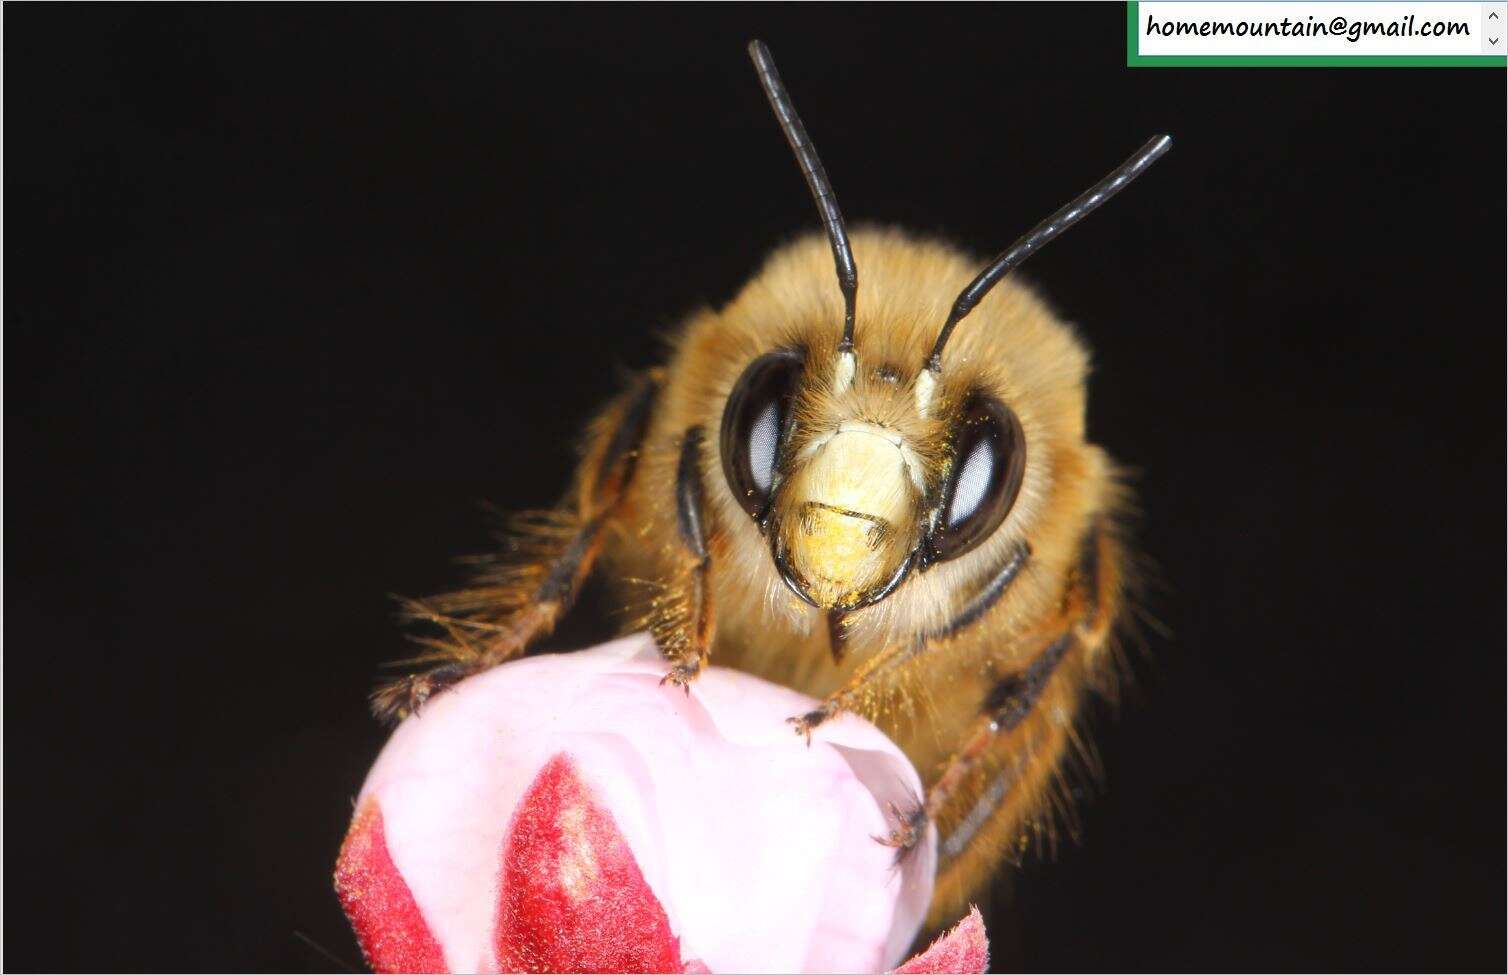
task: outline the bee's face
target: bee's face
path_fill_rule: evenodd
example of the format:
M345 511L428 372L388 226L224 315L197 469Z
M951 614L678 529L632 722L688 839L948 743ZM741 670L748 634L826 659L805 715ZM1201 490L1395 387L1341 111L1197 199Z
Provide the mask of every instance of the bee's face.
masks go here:
M871 603L896 588L916 561L923 530L929 475L917 447L927 432L902 418L904 402L894 381L864 382L854 375L841 390L819 358L806 350L782 349L760 356L743 372L723 413L721 444L725 472L732 490L766 533L775 564L791 590L817 607L850 609Z
M764 532L773 563L788 587L806 602L821 609L854 610L880 601L901 586L912 572L966 554L994 534L1009 515L1023 482L1027 444L1016 414L992 389L966 389L925 418L917 408L915 389L921 352L892 361L861 332L855 356L844 358L831 341L831 319L815 321L810 342L765 351L744 366L723 407L719 442L723 473L734 496Z

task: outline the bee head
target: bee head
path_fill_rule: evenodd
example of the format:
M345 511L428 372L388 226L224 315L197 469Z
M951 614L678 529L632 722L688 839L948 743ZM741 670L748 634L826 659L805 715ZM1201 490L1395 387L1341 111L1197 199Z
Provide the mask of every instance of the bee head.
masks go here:
M924 418L915 408L914 376L905 378L898 367L849 354L846 362L818 340L812 349L783 348L758 356L744 369L724 407L719 438L723 470L732 492L766 535L775 566L790 589L812 606L848 611L870 605L893 592L910 573L965 553L993 534L1009 513L1020 490L1025 466L1025 444L1020 422L1001 400L982 391Z
M803 600L822 609L846 611L869 605L897 590L911 572L960 556L994 534L1015 504L1027 466L1024 429L1000 385L943 375L944 349L959 323L1021 262L1123 188L1165 152L1171 140L1155 137L1117 169L1024 235L961 289L945 316L946 298L903 309L893 289L885 288L871 337L860 320L858 267L830 181L765 46L756 40L749 47L758 77L821 214L842 300L841 320L834 314L820 322L798 313L786 317L792 341L759 350L743 369L725 400L719 442L724 474L736 500L761 525L782 580ZM957 284L949 261L921 257L899 268L880 267L881 277L890 282L925 281L924 290ZM811 295L804 285L775 285L778 273L745 297L768 312ZM753 336L760 328L752 324L729 331ZM990 366L964 354L976 372Z

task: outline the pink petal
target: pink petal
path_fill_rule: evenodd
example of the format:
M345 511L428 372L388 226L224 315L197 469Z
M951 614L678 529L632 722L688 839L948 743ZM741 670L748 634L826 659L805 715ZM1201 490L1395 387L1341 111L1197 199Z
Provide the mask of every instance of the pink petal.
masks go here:
M936 940L925 950L894 970L894 975L922 975L926 973L983 973L987 971L989 960L987 935L978 907L971 907L969 914L952 929Z
M497 962L504 972L676 972L682 970L678 939L673 936L664 909L646 883L634 857L612 817L589 786L578 777L569 758L559 753L544 766L515 812L504 849L500 900L494 937Z
M362 804L342 846L335 872L336 891L368 963L377 972L442 972L447 970L442 951L419 910L409 888L394 865L387 848L382 813L375 799Z

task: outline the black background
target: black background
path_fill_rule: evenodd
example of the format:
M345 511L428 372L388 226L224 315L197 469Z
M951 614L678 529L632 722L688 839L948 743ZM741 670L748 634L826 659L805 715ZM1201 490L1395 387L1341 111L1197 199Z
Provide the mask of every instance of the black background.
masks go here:
M294 933L357 961L328 879L354 794L385 735L364 712L378 663L407 653L387 593L428 594L459 579L450 557L487 547L486 499L506 508L550 504L567 481L575 432L628 368L655 362L659 337L699 303L725 301L777 243L817 223L742 50L751 35L770 41L852 221L892 222L992 252L1164 129L1175 150L1130 191L1032 261L1029 273L1095 348L1091 435L1139 472L1141 546L1161 568L1148 610L1160 620L1126 705L1095 720L1105 781L1081 802L1082 838L1025 867L989 919L1001 968L1500 968L1504 961L1504 74L1498 70L1127 70L1121 5L1040 7L252 9L8 7L5 52L5 786L6 961L12 969L319 969L333 966ZM585 611L559 639L580 642L606 631Z

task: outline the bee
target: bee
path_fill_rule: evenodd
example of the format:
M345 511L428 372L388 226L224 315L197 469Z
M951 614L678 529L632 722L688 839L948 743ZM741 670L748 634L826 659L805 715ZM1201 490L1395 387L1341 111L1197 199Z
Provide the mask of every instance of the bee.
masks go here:
M1113 685L1112 633L1125 615L1128 554L1122 530L1128 494L1112 459L1085 438L1087 348L1032 290L1009 276L1024 260L1137 178L1171 146L1167 135L1153 138L1109 174L984 265L947 244L886 229L847 233L831 184L763 42L748 46L759 80L810 190L826 231L778 249L725 308L696 312L682 326L664 365L641 374L589 424L571 488L557 508L514 517L507 550L482 567L470 588L408 605L412 617L431 626L420 669L373 693L376 714L399 720L455 681L523 654L569 610L588 575L600 567L668 660L665 682L687 687L712 660L802 690L821 702L790 722L804 736L843 711L864 715L892 734L921 772L928 791L911 810L891 809L896 828L881 840L905 852L931 822L939 833L939 871L932 920L950 918L1000 863L1050 828L1066 760L1086 748L1077 726L1085 697Z

